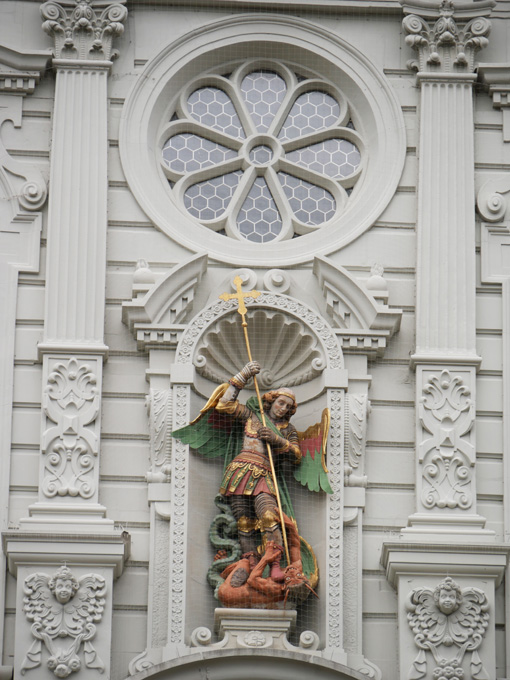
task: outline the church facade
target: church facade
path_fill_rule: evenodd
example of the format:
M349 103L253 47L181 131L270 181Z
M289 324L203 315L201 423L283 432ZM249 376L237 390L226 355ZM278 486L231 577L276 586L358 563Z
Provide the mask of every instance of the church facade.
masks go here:
M510 268L506 255L510 242L510 0L71 0L3 0L0 7L0 515L2 531L0 679L104 678L128 680L303 678L395 680L510 679L510 469ZM298 407L291 419L302 443L300 465L282 464L283 484L311 564L307 582L315 592L303 601L225 606L216 597L230 565L241 558L237 532L262 531L262 524L236 522L220 486L227 457L219 443L210 457L171 433L188 425L208 403L203 419L220 432L223 420L213 417L217 387L230 380L241 403L257 395L254 382L235 377L251 358L261 365L256 381L261 393L288 387Z

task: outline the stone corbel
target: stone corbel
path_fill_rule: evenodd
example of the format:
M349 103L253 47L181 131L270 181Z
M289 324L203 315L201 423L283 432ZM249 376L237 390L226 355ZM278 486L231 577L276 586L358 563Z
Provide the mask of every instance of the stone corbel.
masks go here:
M22 109L23 97L32 93L51 59L51 53L40 51L29 53L21 53L4 46L0 45L0 128L5 121L11 121L15 128L22 128ZM27 163L21 162L9 155L0 136L0 165L12 181L14 190L21 210L30 212L39 210L46 201L47 193L46 183L40 171ZM8 96L14 94L23 96Z
M478 76L484 88L492 98L494 108L502 111L503 127L503 138L504 142L510 142L510 63L500 64L494 64L482 63L478 65Z

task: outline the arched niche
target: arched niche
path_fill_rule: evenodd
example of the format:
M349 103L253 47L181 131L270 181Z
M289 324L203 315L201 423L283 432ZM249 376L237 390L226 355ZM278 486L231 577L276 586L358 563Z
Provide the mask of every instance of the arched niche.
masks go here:
M319 588L324 594L324 604L307 604L307 623L297 624L298 632L305 627L316 631L325 647L342 647L341 598L329 597L329 604L326 609L326 593L342 593L341 545L343 526L343 414L346 383L347 378L339 341L329 324L311 308L289 296L263 292L255 299L247 298L246 305L255 320L259 314L260 329L267 328L271 320L277 318L279 327L287 323L291 333L309 337L313 350L310 354L310 365L320 356L322 363L316 362L316 376L295 386L298 402L302 404L292 421L302 430L319 420L323 408L328 406L331 412L328 463L330 481L334 491L333 495L315 494L296 485L292 492L300 534L312 543L319 562L321 577ZM188 644L191 631L201 625L211 627L214 608L218 605L204 576L213 556L208 537L209 525L216 512L213 502L221 478L222 463L202 459L189 450L188 446L174 438L171 456L171 488L170 553L168 639L169 645ZM186 326L177 347L175 362L171 369L173 424L174 429L186 425L204 403L202 392L207 381L213 389L218 383L207 378L197 376L203 365L203 351L211 334L218 336L235 315L241 323L235 300L220 300L202 309ZM243 401L251 394L249 389L242 396ZM224 352L228 353L228 343L225 338Z

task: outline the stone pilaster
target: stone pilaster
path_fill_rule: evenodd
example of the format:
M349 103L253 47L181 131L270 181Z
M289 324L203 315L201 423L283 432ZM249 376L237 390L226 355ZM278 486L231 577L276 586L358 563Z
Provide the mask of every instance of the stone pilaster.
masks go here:
M129 535L116 529L98 500L102 369L107 349L104 343L104 304L107 210L107 79L112 62L112 38L121 32L126 10L121 3L62 0L61 5L50 1L41 6L44 30L55 38L55 59L56 83L52 138L48 221L48 243L44 335L39 351L43 364L41 447L38 502L29 508L29 517L21 520L19 530L3 533L8 569L17 579L17 606L14 678L31 677L50 679L79 671L84 679L110 674L113 580L120 575L129 553ZM35 610L40 596L50 602L50 616ZM53 615L62 616L62 623L55 629Z
M43 363L42 431L39 494L39 502L30 508L30 519L22 521L22 527L44 526L46 530L94 527L94 531L111 530L111 521L104 520L105 510L98 502L102 370L107 348L104 344L104 311L107 211L107 80L115 54L112 50L113 37L122 33L127 12L122 2L100 2L92 4L89 0L65 0L61 3L47 2L42 5L43 28L54 40L56 83L53 124L48 225L48 244L44 335L39 350Z
M435 1L418 0L408 3L403 1L406 41L417 53L418 60L409 62L408 66L417 71L417 82L421 90L417 232L417 297L416 350L412 363L416 367L417 444L417 513L410 517L410 535L436 534L445 538L467 534L481 538L487 535L484 529L485 520L477 514L475 476L476 443L475 439L476 371L480 361L475 348L475 246L473 92L476 53L487 45L490 23L487 18L494 3L490 0L455 5L451 0Z

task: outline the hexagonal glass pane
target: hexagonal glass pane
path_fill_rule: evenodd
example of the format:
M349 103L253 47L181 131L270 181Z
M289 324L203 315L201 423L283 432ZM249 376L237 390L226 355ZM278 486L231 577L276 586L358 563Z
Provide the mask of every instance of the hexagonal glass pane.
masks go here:
M308 169L333 177L346 177L352 174L359 166L361 159L360 153L356 146L347 140L339 138L334 138L318 143L287 153L287 159L300 165Z
M281 232L282 226L282 222L280 214L265 179L257 176L239 212L237 219L237 226L242 236L248 240L253 242L264 243L271 241Z
M236 138L244 138L245 134L233 103L228 95L221 89L211 86L207 86L196 90L190 95L187 101L188 108L191 116L204 125L221 131Z
M305 181L283 172L279 172L278 176L290 205L297 219L310 226L319 225L333 217L336 210L336 202L331 193L324 189Z
M186 191L184 195L184 203L189 213L200 220L210 220L219 218L226 210L244 172L236 171L192 185Z
M248 74L243 80L241 86L241 92L247 108L258 131L263 132L267 131L275 116L286 94L286 85L284 80L277 73L266 70L259 70Z
M301 94L294 103L284 123L280 132L279 137L283 141L296 138L337 124L340 113L340 107L337 101L330 95L324 92L316 91L312 91Z
M237 156L237 152L226 147L191 133L184 133L175 135L166 142L162 150L164 164L175 172L182 174L199 170L212 165L215 165L224 161Z

